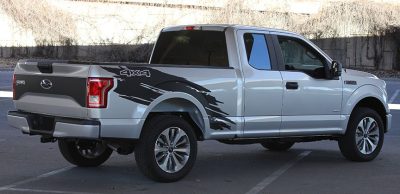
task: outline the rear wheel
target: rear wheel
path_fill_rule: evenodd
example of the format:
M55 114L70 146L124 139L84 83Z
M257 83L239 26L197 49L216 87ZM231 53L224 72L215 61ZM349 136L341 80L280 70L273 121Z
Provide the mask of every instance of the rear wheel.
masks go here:
M189 124L183 119L177 116L167 115L161 115L153 118L148 122L143 129L141 137L135 149L135 159L140 170L147 176L155 181L164 182L173 182L182 178L188 174L195 162L197 151L197 143L194 130L190 124Z
M264 142L260 144L265 148L266 148L271 151L286 151L290 149L294 144L294 142L289 142L277 141L274 141L270 142Z
M58 139L58 143L60 151L66 160L75 165L85 167L89 167L98 166L105 162L111 155L112 151L105 143L101 141L91 140L86 140L64 139Z
M355 110L355 112L351 115L349 123L347 128L346 133L338 142L340 150L345 157L350 160L355 161L369 161L374 159L379 153L382 147L384 139L384 126L381 117L377 113L377 112L369 108L362 107Z

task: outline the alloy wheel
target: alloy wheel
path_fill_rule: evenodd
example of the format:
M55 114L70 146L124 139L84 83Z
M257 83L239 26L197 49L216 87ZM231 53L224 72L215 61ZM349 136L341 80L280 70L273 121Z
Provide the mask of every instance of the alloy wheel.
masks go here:
M364 117L359 123L357 127L356 132L355 138L358 150L363 154L370 154L375 150L378 145L379 141L379 127L375 119L374 119L370 117Z
M155 155L156 161L159 167L164 171L169 173L173 173L177 172L183 168L187 162L189 158L190 154L190 143L189 138L184 130L178 127L169 127L162 132L158 137L155 143L154 153Z

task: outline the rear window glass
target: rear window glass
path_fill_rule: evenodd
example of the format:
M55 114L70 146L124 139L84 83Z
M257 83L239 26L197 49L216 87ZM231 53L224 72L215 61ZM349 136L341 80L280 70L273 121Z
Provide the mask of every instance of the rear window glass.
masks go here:
M220 31L182 31L162 32L156 44L152 58L150 63L157 64L164 64L187 65L212 66L221 67L229 67L225 33Z

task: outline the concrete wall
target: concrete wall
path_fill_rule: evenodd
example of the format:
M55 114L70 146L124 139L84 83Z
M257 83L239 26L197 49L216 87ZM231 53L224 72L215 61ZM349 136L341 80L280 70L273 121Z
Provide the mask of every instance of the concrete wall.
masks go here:
M316 44L326 52L333 59L339 61L347 67L388 70L396 69L400 70L399 62L400 56L400 46L391 36L377 37L361 37L323 39L313 40ZM144 45L99 45L77 46L50 46L28 47L0 47L0 58L30 58L34 57L41 58L52 58L74 60L116 61L123 62L131 61L136 62L146 62L149 58L152 47L151 43Z
M400 69L399 65L400 63L398 59L400 58L400 46L393 37L388 35L389 36L359 36L344 38L334 38L313 40L314 44L315 43L327 53L332 59L340 61L348 67L364 68L373 69L389 70L394 69Z
M73 60L96 61L124 62L148 62L153 46L152 44L134 45L121 45L115 44L113 45L96 45L80 46L76 45L68 46L45 46L23 47L0 47L0 58L15 58L19 59L24 58L37 58L58 59Z

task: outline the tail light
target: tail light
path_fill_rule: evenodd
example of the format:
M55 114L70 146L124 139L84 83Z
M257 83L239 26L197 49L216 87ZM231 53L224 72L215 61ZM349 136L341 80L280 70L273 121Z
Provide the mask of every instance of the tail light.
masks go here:
M103 108L107 107L107 101L108 93L113 86L113 78L88 78L87 83L87 97L86 103L88 108Z
M13 100L17 99L16 98L16 77L14 73L13 76L13 81L12 86L13 96Z

